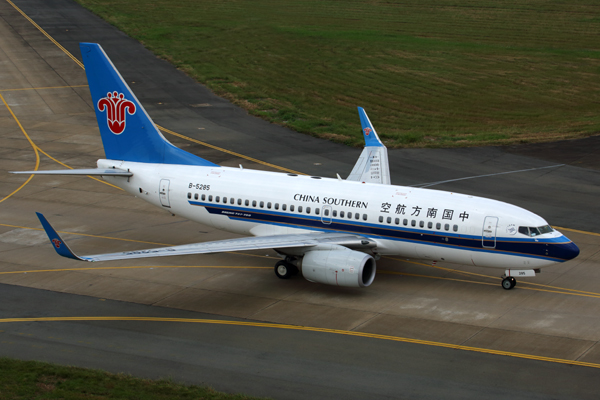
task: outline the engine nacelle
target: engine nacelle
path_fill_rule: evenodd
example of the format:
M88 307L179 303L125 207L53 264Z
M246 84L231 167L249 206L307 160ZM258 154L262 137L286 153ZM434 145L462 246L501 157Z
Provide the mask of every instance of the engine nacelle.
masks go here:
M339 249L327 250L314 250L305 253L301 264L303 277L309 281L332 285L348 287L367 287L373 282L376 271L376 263L374 258L367 254L357 251L352 250L339 246Z

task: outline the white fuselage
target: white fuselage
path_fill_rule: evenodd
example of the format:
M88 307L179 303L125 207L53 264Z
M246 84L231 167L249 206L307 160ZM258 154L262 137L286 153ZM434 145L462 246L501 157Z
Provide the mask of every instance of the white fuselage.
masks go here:
M139 163L108 160L98 160L98 168L118 168L133 171L133 177L104 177L104 179L145 200L172 213L197 222L235 233L259 236L315 231L347 232L368 237L377 243L374 253L382 255L390 255L506 269L536 269L572 258L568 246L573 243L559 232L553 231L532 237L519 232L520 227L547 227L547 222L537 215L519 207L495 200L435 190L358 182L236 168Z

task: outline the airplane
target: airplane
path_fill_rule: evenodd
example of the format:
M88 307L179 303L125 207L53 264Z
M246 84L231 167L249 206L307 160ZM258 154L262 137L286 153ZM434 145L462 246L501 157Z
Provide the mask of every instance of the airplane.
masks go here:
M306 280L323 284L362 288L370 286L376 276L376 260L387 255L500 269L504 270L502 287L510 291L516 284L516 277L532 277L544 267L571 260L580 254L578 247L539 216L522 208L501 201L445 191L391 185L387 151L363 108L358 107L365 147L347 179L300 175L220 166L174 146L163 136L100 45L93 43L79 43L106 158L97 160L97 168L75 170L23 171L15 173L35 174L95 175L160 208L193 221L250 237L124 252L79 256L73 252L41 213L36 213L56 252L63 257L90 262L259 249L274 249L282 258L275 266L275 274L283 280L300 273Z

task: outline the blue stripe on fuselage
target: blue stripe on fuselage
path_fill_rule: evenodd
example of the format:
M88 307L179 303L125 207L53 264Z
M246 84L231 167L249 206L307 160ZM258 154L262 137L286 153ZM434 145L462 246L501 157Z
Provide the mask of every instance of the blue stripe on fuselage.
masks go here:
M404 241L458 249L466 249L479 252L502 253L554 261L566 261L573 257L561 257L560 247L556 246L572 243L563 236L557 238L547 238L525 239L516 238L509 240L496 239L496 248L482 247L482 236L463 235L447 232L434 232L394 225L385 226L352 220L332 219L331 224L324 224L320 216L314 216L251 208L247 209L242 207L188 200L190 205L205 207L210 214L223 215L235 220L255 222L281 226L287 226L320 231L329 231L352 233L380 239ZM552 247L552 256L548 253Z

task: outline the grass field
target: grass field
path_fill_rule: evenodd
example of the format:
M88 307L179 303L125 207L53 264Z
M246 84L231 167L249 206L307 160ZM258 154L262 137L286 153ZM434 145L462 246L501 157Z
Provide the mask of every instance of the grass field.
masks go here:
M4 358L0 358L0 399L61 399L66 400L93 399L97 400L112 399L130 400L134 399L155 400L180 399L207 400L257 400L259 398L221 393L205 387L180 385L167 380L154 381L135 378L127 375L117 375L95 370L72 367L67 367L32 361L21 361Z
M76 0L84 5L215 91L247 109L251 113L302 132L352 145L361 145L362 141L356 106L363 106L388 147L426 146L430 147L517 143L579 137L600 133L600 2L596 0L423 0L381 1L353 0L179 0Z

